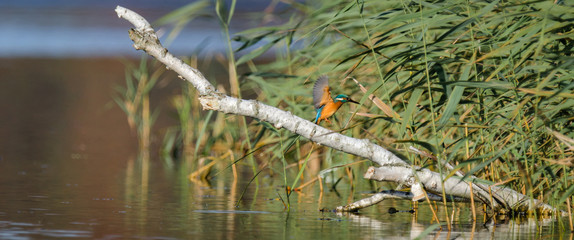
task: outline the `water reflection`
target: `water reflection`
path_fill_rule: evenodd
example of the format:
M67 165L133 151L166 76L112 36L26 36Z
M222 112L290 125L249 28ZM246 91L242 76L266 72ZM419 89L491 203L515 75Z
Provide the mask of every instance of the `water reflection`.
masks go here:
M531 219L525 222L521 222L511 221L506 224L485 224L474 222L467 223L459 222L455 222L451 231L447 230L446 226L422 224L425 220L417 219L416 215L412 215L410 223L406 222L401 224L391 223L386 219L374 218L366 215L346 214L337 214L341 217L347 218L362 228L375 231L386 232L385 236L405 237L408 239L413 239L419 236L426 236L430 239L500 239L504 238L517 239L525 238L530 239L551 238L560 237L564 239L571 239L573 235L566 233L562 236L553 234L550 228L555 221L546 220L538 222ZM429 230L433 230L427 233L425 232Z
M0 231L0 239L28 239L29 237L38 238L43 238L47 237L54 238L88 238L92 237L92 233L90 231L68 230L42 229L42 225L38 224L21 223L9 222L0 221L0 227L3 231Z

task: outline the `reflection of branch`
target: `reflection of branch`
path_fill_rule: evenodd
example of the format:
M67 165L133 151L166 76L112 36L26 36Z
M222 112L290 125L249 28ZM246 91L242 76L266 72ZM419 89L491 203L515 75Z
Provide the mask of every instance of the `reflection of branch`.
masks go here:
M415 197L413 193L409 192L398 191L392 190L387 190L374 194L368 198L362 199L353 203L343 206L337 207L337 211L351 212L359 210L359 209L374 205L386 199L398 199L411 200ZM469 198L453 197L447 197L447 202L469 202ZM427 195L431 201L442 201L442 197L436 194L428 193ZM424 201L421 199L417 201Z
M491 239L495 236L499 236L502 233L506 234L509 233L517 235L535 232L542 227L549 227L556 221L552 219L543 219L540 221L534 218L530 218L526 221L519 219L510 219L506 224L497 224L492 221L484 223L484 227L480 227L476 228L476 222L473 222L472 231L469 227L455 228L450 231L442 231L438 228L429 233L427 233L429 227L433 227L432 222L421 221L420 218L413 214L411 222L404 221L404 226L398 227L397 224L389 224L388 221L379 221L380 218L388 219L390 217L384 213L379 213L377 218L370 217L370 214L354 214L339 212L337 216L347 219L355 226L363 227L381 233L385 233L385 238L398 239L467 239ZM454 222L466 221L462 214L454 215ZM471 233L469 238L469 229ZM409 215L407 212L403 214Z
M323 145L373 161L382 167L377 168L371 167L367 175L371 173L369 179L381 181L392 181L407 186L411 186L416 183L420 183L428 191L438 193L442 192L440 188L444 186L446 193L455 197L470 198L470 186L465 182L453 177L446 179L438 173L422 168L413 167L386 149L365 139L357 139L334 132L290 113L254 100L245 100L227 96L217 91L209 81L198 71L172 55L161 45L152 27L143 17L128 9L119 6L115 9L119 17L128 20L136 27L128 32L136 49L144 51L166 65L166 67L178 73L181 78L190 82L199 91L199 99L204 109L252 117L271 123L277 128L284 128L319 144ZM525 207L529 209L539 208L548 211L554 210L551 206L541 203L537 200L531 200L522 195L509 189L497 188L508 195L502 195L509 205L515 207ZM501 205L494 201L478 197L486 204L495 209L500 209Z

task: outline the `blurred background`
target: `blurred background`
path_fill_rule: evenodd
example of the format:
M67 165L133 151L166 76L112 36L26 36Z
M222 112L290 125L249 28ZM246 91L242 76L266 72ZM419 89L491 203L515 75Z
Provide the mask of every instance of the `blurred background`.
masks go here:
M23 155L32 160L18 162L27 165L47 152L52 154L79 155L89 150L95 154L113 154L133 152L135 134L130 133L125 116L113 101L114 88L125 85L126 62L138 64L144 53L134 49L127 33L131 25L126 21L118 18L114 10L117 5L130 8L144 16L150 21L154 21L167 14L191 2L180 0L154 1L127 0L115 1L110 0L98 1L0 1L0 80L0 109L2 113L0 120L0 159L5 162ZM220 27L212 7L180 31L176 37L165 41L170 29L166 27L156 29L172 53L177 56L200 54L213 56L224 53L226 46ZM174 74L162 78L154 92L153 105L160 105L168 101L166 96L180 88L180 80L172 81ZM241 16L241 12L260 10L266 6L254 1L242 1L236 7L236 17L231 25L232 31L247 28L251 22ZM160 122L170 120L160 117ZM62 144L56 148L50 144ZM63 152L61 148L70 148Z
M49 172L56 163L69 167L58 169L59 175L64 171L77 172L82 163L97 161L99 163L90 166L108 169L125 165L125 159L137 153L137 137L128 127L125 115L113 102L114 88L125 83L125 62L138 62L142 53L132 48L127 32L131 24L118 18L114 10L116 5L132 6L151 19L155 19L188 3L187 1L1 1L0 3L0 100L1 115L0 122L0 160L3 178L17 173L25 174L29 168L39 167ZM185 32L192 41L177 41L173 43L174 49L192 49L207 38L215 52L219 51L217 41L221 41L217 22L197 28L202 34L191 34L193 25ZM161 87L157 94L169 94L170 89Z
M3 33L0 37L0 57L5 58L101 58L132 57L138 56L142 53L124 46L132 44L125 32L131 26L128 22L119 20L114 10L117 5L128 7L154 21L168 13L195 1L173 0L160 1L146 0L141 1L133 0L73 1L66 0L44 1L39 0L21 1L6 0L0 2L0 29ZM178 54L186 54L200 46L207 48L211 51L224 51L226 42L222 41L218 20L207 16L214 15L214 12L205 12L206 18L195 21L186 27L179 38L171 44L170 50ZM239 2L236 9L238 13L261 10L269 5L260 1L248 0ZM233 28L246 27L247 22L241 21L241 13L238 18L234 20Z

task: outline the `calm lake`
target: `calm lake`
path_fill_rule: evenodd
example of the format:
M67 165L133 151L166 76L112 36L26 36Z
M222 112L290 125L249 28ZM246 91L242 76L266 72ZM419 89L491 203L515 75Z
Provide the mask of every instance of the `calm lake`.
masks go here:
M101 15L87 11L61 17L62 10L34 14L17 5L2 6L0 17L0 107L0 239L289 239L411 239L421 236L425 239L573 239L566 219L494 221L479 210L478 220L474 222L468 204L458 204L447 213L439 206L438 215L444 225L446 214L454 222L452 230L437 225L427 204L414 205L407 201L387 201L353 214L341 214L321 210L334 208L368 196L373 190L393 187L382 184L373 184L361 179L363 172L355 171L352 185L348 178L338 182L328 178L323 179L323 192L317 182L290 196L290 211L285 208L284 179L274 171L262 171L254 182L249 184L253 174L249 165L240 162L236 179L227 161L215 164L213 172L222 171L208 181L190 180L190 165L202 160L174 161L161 158L158 149L167 127L178 124L170 98L180 91L181 81L173 74L161 79L151 94L152 108L160 108L160 114L152 133L152 148L148 158L139 153L137 135L129 128L126 116L113 100L115 87L124 85L124 63L139 55L132 47L127 35L128 24L119 21L113 11L115 1L97 8L111 18L99 25L81 24L73 19L80 17L99 21ZM216 24L203 31L211 41L220 35ZM416 213L402 212L390 214L388 209L409 210L416 206ZM177 47L182 52L191 52L185 42ZM307 174L301 182L307 182L317 175ZM35 40L42 38L48 47L37 44ZM290 182L296 177L291 172L287 176ZM18 20L21 14L32 18ZM132 58L121 60L124 54Z

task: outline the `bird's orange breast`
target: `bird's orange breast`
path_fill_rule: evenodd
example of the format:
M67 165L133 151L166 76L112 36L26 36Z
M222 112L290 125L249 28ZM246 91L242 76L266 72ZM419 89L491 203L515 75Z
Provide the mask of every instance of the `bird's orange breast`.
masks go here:
M318 124L321 120L324 120L330 117L342 106L343 102L339 101L336 102L330 101L321 109L321 112L317 121Z

